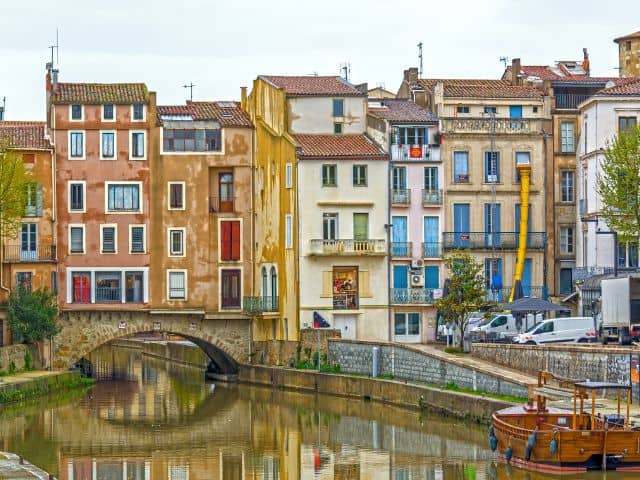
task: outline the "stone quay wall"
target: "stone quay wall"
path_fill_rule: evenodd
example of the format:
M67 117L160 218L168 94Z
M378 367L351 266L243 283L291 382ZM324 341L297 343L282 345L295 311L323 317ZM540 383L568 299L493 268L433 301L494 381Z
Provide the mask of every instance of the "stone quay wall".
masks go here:
M35 345L16 344L11 346L0 347L0 371L8 371L11 362L15 363L16 370L22 370L25 366L25 356L28 351L31 355L33 368L41 368L41 362L39 348Z
M300 356L302 360L306 360L306 353L309 352L311 357L318 349L318 330L314 329L302 329L300 332L300 341L253 341L252 364L277 365L285 366L290 364L291 359L296 360L298 345L300 345ZM340 329L320 329L320 350L323 354L328 352L327 344L329 339L334 338L340 338L341 334Z
M415 382L444 386L452 383L459 387L477 391L523 398L529 398L529 385L515 381L499 371L491 372L468 367L454 358L443 359L407 345L342 340L329 340L329 362L339 364L342 372L363 375L372 375L373 351L374 347L378 347L379 357L379 375Z

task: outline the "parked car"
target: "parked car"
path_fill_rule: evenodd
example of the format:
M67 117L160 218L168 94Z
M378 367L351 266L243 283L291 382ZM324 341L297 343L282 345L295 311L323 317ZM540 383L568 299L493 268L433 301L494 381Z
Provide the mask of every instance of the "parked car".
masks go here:
M559 318L549 319L535 324L525 332L514 337L512 342L522 344L537 344L557 342L592 342L596 340L596 332L592 317L561 317Z
M499 339L502 333L508 333L513 332L517 334L516 321L512 314L498 314L494 316L483 320L480 323L480 324L470 330L473 336L476 338L491 340L489 339Z

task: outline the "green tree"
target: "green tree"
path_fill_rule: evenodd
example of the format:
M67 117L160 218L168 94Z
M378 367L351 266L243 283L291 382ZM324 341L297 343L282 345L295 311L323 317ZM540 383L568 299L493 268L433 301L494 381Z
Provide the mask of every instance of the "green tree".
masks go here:
M462 251L453 253L444 260L446 267L450 273L450 278L448 288L448 294L435 301L434 305L440 312L446 321L451 322L462 334L467 326L470 313L491 306L492 302L486 300L485 280L482 274L483 266L468 253ZM459 343L462 348L463 335L460 335Z
M640 126L635 126L626 132L621 131L618 136L608 143L605 152L605 160L601 165L601 170L597 178L597 189L602 202L601 215L606 221L609 228L617 233L622 240L636 240L640 235Z
M25 168L21 154L11 149L9 144L0 141L0 238L11 237L16 235L20 226L21 218L24 214L27 203L27 187L34 181L31 172Z
M59 327L56 322L58 311L56 297L46 289L29 290L20 286L10 294L7 315L9 324L14 341L21 343L31 343L51 338L58 333Z

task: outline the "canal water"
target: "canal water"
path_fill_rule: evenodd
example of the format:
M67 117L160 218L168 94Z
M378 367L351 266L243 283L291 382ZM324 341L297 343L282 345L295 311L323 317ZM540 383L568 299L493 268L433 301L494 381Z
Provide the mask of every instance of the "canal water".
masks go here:
M282 391L266 388L205 382L202 370L143 355L139 350L106 345L93 353L91 360L98 382L90 390L49 397L23 404L6 406L0 409L0 449L17 453L62 480L106 480L371 479L399 480L474 479L522 479L537 480L551 477L519 470L496 462L488 446L486 427L429 414L364 401ZM600 473L573 478L605 478ZM609 473L607 479L631 478Z

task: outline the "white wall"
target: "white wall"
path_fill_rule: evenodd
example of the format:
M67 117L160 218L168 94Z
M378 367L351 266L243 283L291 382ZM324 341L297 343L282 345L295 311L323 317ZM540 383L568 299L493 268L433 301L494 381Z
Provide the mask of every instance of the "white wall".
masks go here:
M358 97L291 97L287 99L288 107L289 132L293 134L334 134L334 122L339 122L343 124L343 134L360 134L366 132L366 114L367 100L366 96ZM344 117L333 117L333 99L344 99Z

